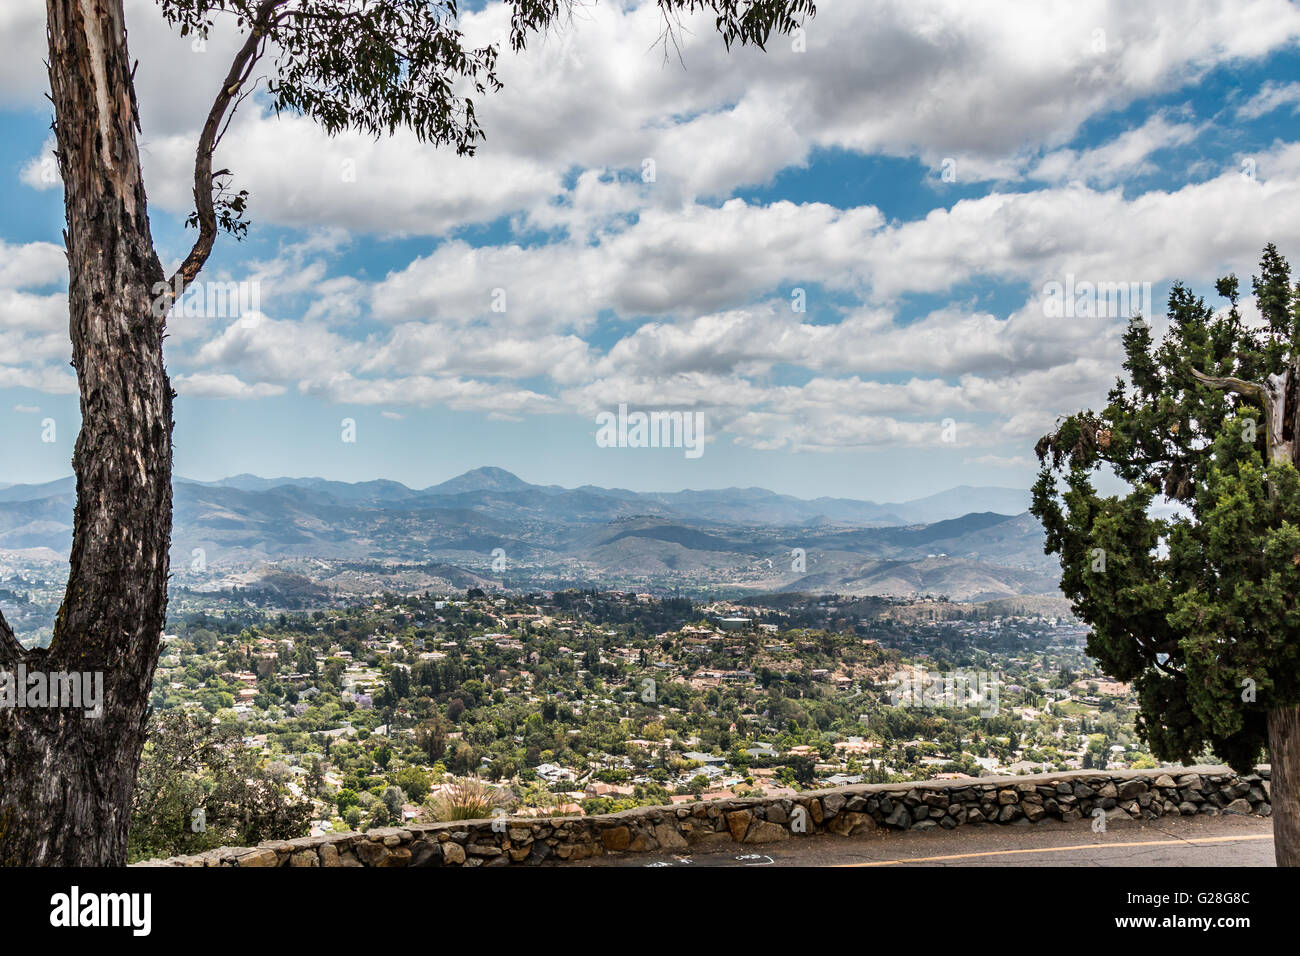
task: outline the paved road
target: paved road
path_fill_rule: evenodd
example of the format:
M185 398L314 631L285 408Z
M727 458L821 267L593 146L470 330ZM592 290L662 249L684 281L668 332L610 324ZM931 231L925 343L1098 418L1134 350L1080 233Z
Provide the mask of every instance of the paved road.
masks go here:
M1116 867L1130 866L1209 867L1274 866L1272 820L1246 816L1229 815L1148 821L1112 822L1105 833L1094 833L1088 819L1074 824L1055 822L1029 826L963 827L953 831L883 832L848 839L825 834L751 847L729 847L703 852L604 855L585 862L591 866L710 867L761 866L874 867L903 866L1083 866Z

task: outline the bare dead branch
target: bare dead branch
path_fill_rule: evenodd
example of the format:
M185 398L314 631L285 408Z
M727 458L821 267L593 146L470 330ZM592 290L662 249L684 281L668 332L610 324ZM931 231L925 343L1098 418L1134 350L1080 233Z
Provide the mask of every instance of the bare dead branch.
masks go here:
M1218 377L1208 376L1194 368L1190 370L1194 377L1203 384L1209 387L1238 394L1251 399L1263 400L1266 396L1264 386L1233 377Z
M1288 438L1285 426L1287 419L1288 398L1300 377L1300 357L1290 359L1290 367L1286 372L1270 375L1263 384L1244 381L1238 378L1208 376L1195 369L1191 369L1193 377L1207 386L1231 392L1261 403L1265 418L1267 456L1271 460L1281 460L1296 463L1297 446L1293 438Z

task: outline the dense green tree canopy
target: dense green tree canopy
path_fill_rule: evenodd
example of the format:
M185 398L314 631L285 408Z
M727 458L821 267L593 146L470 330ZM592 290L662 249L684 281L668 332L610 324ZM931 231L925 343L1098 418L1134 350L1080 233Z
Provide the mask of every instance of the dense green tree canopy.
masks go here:
M1300 287L1291 286L1289 265L1271 244L1265 249L1253 290L1261 321L1246 321L1239 310L1238 279L1231 275L1216 284L1227 306L1216 309L1178 283L1168 297L1169 330L1157 345L1145 320L1134 319L1124 337L1126 379L1118 379L1102 412L1084 411L1067 418L1036 447L1042 466L1031 508L1045 526L1048 552L1062 556L1062 589L1092 629L1087 650L1112 676L1137 683L1141 704L1139 727L1157 757L1189 761L1209 747L1239 770L1252 765L1268 742L1267 711L1300 701L1300 492L1291 443L1296 410L1289 400L1279 421L1259 383L1287 384L1300 343ZM1099 495L1094 479L1101 471L1110 471L1130 487L1124 495Z

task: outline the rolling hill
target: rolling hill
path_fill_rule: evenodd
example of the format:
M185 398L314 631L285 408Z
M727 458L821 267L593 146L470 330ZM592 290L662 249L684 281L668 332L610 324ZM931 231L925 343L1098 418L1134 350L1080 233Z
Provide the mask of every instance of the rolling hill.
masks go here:
M959 601L1055 592L1056 564L1042 553L1043 532L1023 508L1027 494L1012 488L959 488L912 502L889 504L829 498L805 500L756 488L650 493L587 486L571 489L531 484L500 468L480 468L420 491L394 481L340 482L314 478L263 478L245 474L215 482L175 480L173 564L181 576L198 548L207 564L231 568L303 558L343 561L434 562L515 584L560 580L599 586L678 587L702 584L748 591L792 589L867 595L946 594ZM70 478L43 485L15 485L0 490L0 550L48 548L65 554L70 544L74 488Z

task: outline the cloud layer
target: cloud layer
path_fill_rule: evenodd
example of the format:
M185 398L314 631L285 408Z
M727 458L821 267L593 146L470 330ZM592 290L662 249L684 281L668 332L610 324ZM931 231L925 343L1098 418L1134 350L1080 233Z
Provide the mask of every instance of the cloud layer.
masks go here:
M217 159L251 195L255 222L283 237L274 256L235 255L213 279L250 283L259 291L256 309L174 319L170 358L181 395L245 402L293 395L345 405L440 406L505 418L591 414L620 404L706 410L720 439L753 448L805 451L960 444L978 466L1025 468L1028 445L1061 412L1100 401L1116 372L1127 314L1058 318L1044 304L1049 282L1129 283L1159 289L1178 277L1205 286L1221 272L1249 270L1265 240L1300 248L1300 144L1258 126L1300 108L1300 83L1274 78L1227 99L1201 88L1207 76L1269 62L1300 39L1300 10L1283 0L1109 3L916 1L825 5L799 39L726 54L705 17L685 22L679 52L655 45L664 24L653 4L600 4L502 64L505 89L479 108L488 139L474 159L431 150L404 134L382 140L326 135L302 117L272 115L252 99L234 120ZM197 126L236 41L227 23L202 49L169 33L151 2L130 0L129 23L137 55L147 181L157 215L185 216ZM0 386L67 393L76 386L67 364L62 249L0 240ZM0 14L0 76L8 109L37 108L44 85L41 16L8 6ZM44 163L50 144L34 142L13 189L57 189ZM503 35L508 11L492 3L462 19L472 41ZM890 162L865 201L844 201L843 169L865 181ZM918 214L890 213L901 195Z

